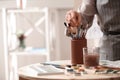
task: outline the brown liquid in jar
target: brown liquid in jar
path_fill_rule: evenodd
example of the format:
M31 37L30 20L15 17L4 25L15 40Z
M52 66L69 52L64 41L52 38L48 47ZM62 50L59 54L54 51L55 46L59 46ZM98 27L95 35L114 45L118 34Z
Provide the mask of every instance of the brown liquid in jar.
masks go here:
M97 54L85 54L84 57L84 66L87 67L94 67L99 65L99 55Z

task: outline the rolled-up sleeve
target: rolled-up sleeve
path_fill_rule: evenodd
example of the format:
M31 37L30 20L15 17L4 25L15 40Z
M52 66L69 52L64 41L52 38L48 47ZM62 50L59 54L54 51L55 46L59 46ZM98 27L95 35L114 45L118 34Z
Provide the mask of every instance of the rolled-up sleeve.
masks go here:
M84 26L87 25L87 27L90 27L92 24L94 16L97 12L96 5L96 0L82 0L82 3L80 9L80 13L82 16L82 23Z

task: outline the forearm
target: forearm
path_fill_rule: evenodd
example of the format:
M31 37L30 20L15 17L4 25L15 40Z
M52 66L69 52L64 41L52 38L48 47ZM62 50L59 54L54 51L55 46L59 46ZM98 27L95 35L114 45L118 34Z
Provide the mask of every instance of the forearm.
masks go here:
M92 25L93 20L94 16L97 12L96 7L96 1L94 0L83 0L80 10L81 18L82 18L81 21L82 25L88 28Z

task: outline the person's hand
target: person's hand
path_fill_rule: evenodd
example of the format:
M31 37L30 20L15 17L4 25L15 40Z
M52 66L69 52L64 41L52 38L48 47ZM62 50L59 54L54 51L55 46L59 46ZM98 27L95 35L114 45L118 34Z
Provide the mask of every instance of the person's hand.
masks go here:
M65 18L66 22L71 25L69 26L71 27L78 27L81 23L81 17L80 13L76 12L78 11L71 10L67 12Z

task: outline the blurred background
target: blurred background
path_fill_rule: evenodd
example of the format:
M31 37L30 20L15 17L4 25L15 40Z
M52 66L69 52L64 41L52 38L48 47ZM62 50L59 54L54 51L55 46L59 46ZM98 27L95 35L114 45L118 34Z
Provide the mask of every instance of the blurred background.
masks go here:
M70 38L65 36L65 31L64 20L66 12L71 9L78 10L78 6L79 8L82 1L83 0L0 0L0 60L0 80L17 80L17 69L23 66L35 63L39 63L48 61L61 60L69 60L71 55L71 40ZM96 18L95 21L93 25L86 36L88 40L88 46L90 47L94 46L98 46L99 39L102 35L97 24L96 23ZM93 29L94 33L90 31ZM89 36L94 35L91 37Z

